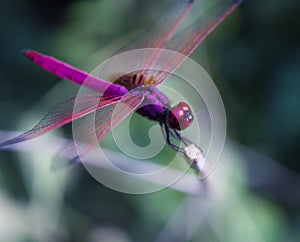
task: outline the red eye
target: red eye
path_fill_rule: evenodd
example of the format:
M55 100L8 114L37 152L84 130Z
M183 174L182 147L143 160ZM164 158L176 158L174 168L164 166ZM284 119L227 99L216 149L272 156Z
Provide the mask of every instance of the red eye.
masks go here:
M182 130L186 128L192 123L193 119L193 117L191 109L189 105L184 102L180 102L178 105L172 108L170 113L167 118L168 123L172 129Z

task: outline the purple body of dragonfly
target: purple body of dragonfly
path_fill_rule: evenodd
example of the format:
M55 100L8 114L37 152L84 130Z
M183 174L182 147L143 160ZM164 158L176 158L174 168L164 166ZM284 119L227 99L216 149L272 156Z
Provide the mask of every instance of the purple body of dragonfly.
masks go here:
M30 130L10 140L4 142L0 145L0 149L10 145L24 141L35 137L94 112L96 112L96 135L99 142L117 125L134 111L152 120L157 121L164 127L166 138L168 143L172 148L185 154L188 152L172 143L171 137L184 142L187 146L191 144L187 139L183 138L178 131L187 128L193 120L192 111L188 104L181 102L172 108L167 97L157 89L156 85L169 77L198 46L214 28L218 25L240 4L241 0L218 0L216 4L209 9L203 16L188 28L178 33L178 30L182 23L190 12L194 4L194 0L177 0L149 30L149 31L135 41L119 51L120 52L138 48L154 48L145 66L141 71L133 73L129 73L119 78L112 83L89 74L53 57L47 56L31 50L25 50L23 53L35 63L44 69L62 78L67 79L75 83L86 87L99 93L100 94L87 94L80 98L78 111L73 112L73 108L75 97L53 107L45 117L34 127ZM164 71L159 71L149 74L147 70L151 69L160 58L162 48L176 51L181 54L164 62ZM125 103L127 108L118 110L112 117L113 109L119 103Z
M70 80L79 85L84 85L93 90L100 93L107 92L107 95L111 94L121 96L127 93L129 91L125 87L118 85L112 83L98 78L86 72L76 68L72 66L53 57L44 55L35 51L30 50L26 50L22 53L34 62L45 70L46 70L54 74L59 77Z
M170 110L170 104L168 98L153 85L148 86L144 85L145 79L143 75L138 76L138 74L126 75L121 78L116 80L115 83L111 83L89 74L72 66L53 57L47 56L32 50L26 50L22 53L29 58L35 63L44 69L58 76L72 81L80 85L84 85L93 90L103 94L102 98L112 98L121 97L131 91L135 95L142 97L145 103L151 103L151 105L144 106L138 110L140 114L147 117L152 120L164 123L166 118L164 113ZM173 120L173 116L169 115L170 120L168 122L171 128L181 129L185 128L176 127L175 121ZM185 115L188 118L192 119L190 107ZM135 79L139 78L139 80Z

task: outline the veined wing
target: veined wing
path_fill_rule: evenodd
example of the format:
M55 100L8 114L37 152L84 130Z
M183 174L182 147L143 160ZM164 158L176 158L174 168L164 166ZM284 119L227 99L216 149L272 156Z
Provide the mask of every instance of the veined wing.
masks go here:
M144 95L137 93L130 93L121 97L121 99L106 106L102 108L97 110L91 122L84 122L81 127L77 127L77 132L79 132L80 140L78 144L76 142L76 149L73 142L68 144L59 152L59 156L70 158L70 162L74 162L78 161L92 150L96 146L102 141L104 137L108 134L118 125L141 105L144 100Z
M20 135L12 139L6 141L0 144L0 150L7 146L28 140L34 138L52 130L60 127L77 119L87 115L100 109L112 104L120 101L120 97L110 98L101 96L97 94L85 94L76 99L77 98L74 97L68 100L58 104L51 108L47 114L42 118L38 124L31 129ZM76 110L73 111L75 100L76 100Z
M147 76L146 69L152 69L160 55L161 49L166 48L167 43L173 38L185 18L189 13L193 6L194 0L175 0L173 4L166 9L161 15L146 32L136 39L131 42L127 45L116 52L115 54L117 54L131 50L135 49L150 48L154 48L148 51L150 52L144 54L146 55L142 58L146 58L145 67L141 70L141 74Z
M171 58L165 62L164 71L157 74L155 77L160 82L164 80L170 76L185 60L205 39L217 26L221 23L238 7L242 0L217 0L215 4L202 16L189 27L184 30L177 35L167 44L166 49L173 50L181 54L176 57Z
M152 53L147 55L146 64L141 72L146 76L147 72L146 70L152 69L156 62L159 60L162 48L175 51L181 54L177 56L172 55L170 58L159 62L164 64L164 71L150 72L159 83L171 75L184 61L201 43L228 15L235 10L242 0L199 0L199 8L205 10L199 17L197 16L198 20L188 27L181 31L180 27L193 8L195 1L193 0L176 0L175 4L168 9L158 19L149 29L147 32L124 48L120 49L117 53L134 49L147 48L155 48L150 50ZM206 5L213 6L208 9Z

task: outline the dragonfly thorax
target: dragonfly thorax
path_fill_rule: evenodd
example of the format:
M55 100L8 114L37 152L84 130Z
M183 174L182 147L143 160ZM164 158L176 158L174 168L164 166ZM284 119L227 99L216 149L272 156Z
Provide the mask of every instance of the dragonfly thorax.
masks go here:
M167 116L167 121L170 127L177 130L182 130L186 128L192 123L193 119L193 117L191 109L189 105L188 104L184 102L180 102L180 103L172 108L171 109Z
M113 81L114 84L117 84L126 87L129 91L138 87L145 86L150 86L155 85L159 82L158 81L153 75L141 72L133 72L135 73L131 73L125 74ZM112 78L110 79L113 79L113 75Z

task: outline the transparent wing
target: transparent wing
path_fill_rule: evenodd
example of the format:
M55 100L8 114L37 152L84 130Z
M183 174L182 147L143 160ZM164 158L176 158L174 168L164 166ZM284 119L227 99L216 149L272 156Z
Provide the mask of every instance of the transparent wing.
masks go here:
M72 162L78 161L92 150L96 146L101 142L106 135L126 118L140 106L144 100L144 95L129 93L131 94L124 95L121 99L102 108L97 110L92 120L93 122L88 121L82 124L81 123L81 127L77 127L78 136L80 137L80 142L76 142L76 148L74 142L69 143L59 152L59 156L66 157Z
M20 135L12 139L6 141L0 144L0 150L7 146L28 140L34 138L52 130L60 127L75 120L98 110L111 104L119 101L121 97L111 98L105 97L105 98L98 94L86 94L76 98L74 97L68 100L58 104L50 109L50 110L41 120L38 124L31 129ZM76 99L76 110L73 111L75 101Z
M116 54L135 49L148 48L164 48L168 42L172 39L178 28L184 20L186 16L190 11L193 5L194 0L174 0L172 5L167 8L155 22L150 27L147 31L124 47L117 51Z
M172 5L168 7L146 32L136 39L131 42L127 45L116 52L115 54L117 54L131 50L136 49L148 48L152 48L151 50L149 49L149 53L145 53L143 63L146 63L144 67L140 72L146 77L147 75L146 70L152 68L160 55L161 51L160 49L166 48L167 43L171 40L176 33L178 29L192 8L194 0L174 0Z
M189 27L182 31L177 35L166 45L166 49L173 50L181 54L174 58L172 57L165 62L164 71L159 73L155 76L160 82L164 80L170 76L185 60L205 39L210 33L232 13L238 6L243 0L218 0L211 8Z
M159 59L161 52L160 48L163 48L175 51L182 54L174 57L173 55L168 59L159 62L164 64L163 71L151 72L151 73L159 83L164 80L174 72L182 63L201 43L228 15L235 10L242 0L205 0L199 1L199 9L202 9L202 13L193 13L199 15L193 24L182 30L180 28L191 11L194 6L195 1L189 0L176 0L174 5L167 9L149 29L146 33L132 42L127 46L119 50L118 53L134 49L147 48L155 48L150 50L151 54L147 54L147 59L146 64L141 72L145 75L147 69L151 69Z

